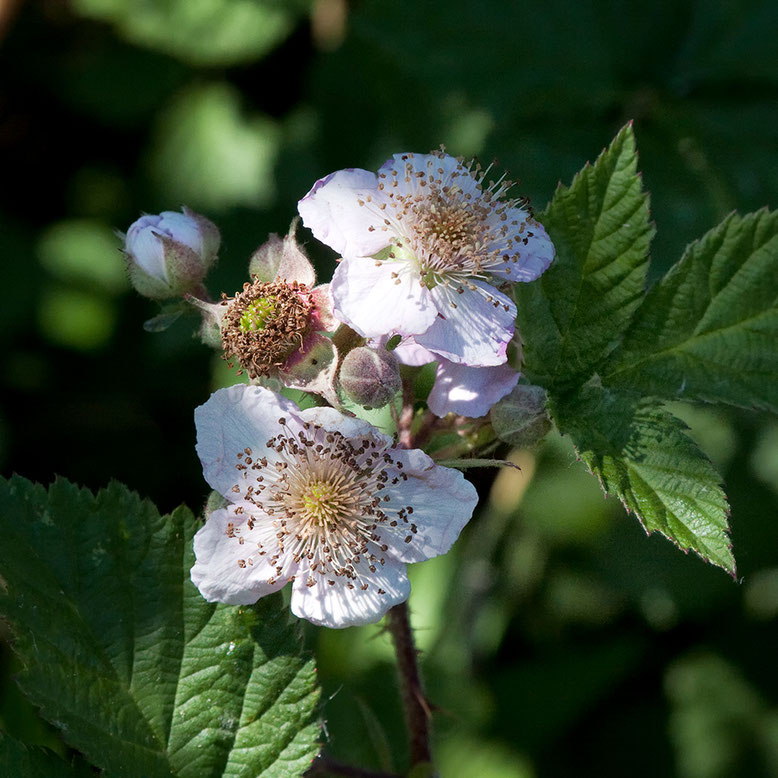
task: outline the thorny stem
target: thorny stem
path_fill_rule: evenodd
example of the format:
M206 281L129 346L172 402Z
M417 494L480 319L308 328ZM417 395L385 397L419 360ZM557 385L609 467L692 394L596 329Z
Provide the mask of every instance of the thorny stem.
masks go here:
M387 614L388 628L392 636L397 660L409 745L411 767L421 763L431 763L430 734L430 707L425 695L420 676L407 602L403 602L391 608Z
M390 608L387 615L388 628L392 636L396 655L409 744L411 767L421 763L431 763L430 734L430 707L424 692L419 669L407 601ZM403 448L411 448L413 443L411 428L413 417L413 389L410 381L403 379L403 405L398 424L398 445Z

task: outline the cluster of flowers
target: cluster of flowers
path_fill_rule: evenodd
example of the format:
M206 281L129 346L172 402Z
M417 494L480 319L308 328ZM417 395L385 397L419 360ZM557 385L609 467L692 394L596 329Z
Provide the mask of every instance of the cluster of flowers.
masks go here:
M135 288L157 300L181 295L202 310L204 339L215 341L252 381L218 391L196 411L197 447L207 481L223 498L196 536L192 579L207 600L246 605L292 582L292 612L315 623L338 628L372 622L410 595L405 565L447 552L471 516L478 499L474 487L455 469L439 466L421 450L404 448L366 422L343 411L344 397L362 406L387 405L400 389L400 367L438 363L426 406L434 416L480 417L516 386L520 375L508 356L520 351L510 284L535 280L553 261L553 244L524 201L507 197L510 181L485 182L489 172L440 152L394 155L375 173L359 169L341 170L318 181L297 206L304 225L341 256L331 284L316 286L313 268L295 238L295 226L284 239L274 236L250 258L250 280L236 296L211 303L202 283L218 252L219 233L209 221L187 210L143 217L130 227L125 239L125 252ZM320 395L328 405L302 410L269 387L281 384Z

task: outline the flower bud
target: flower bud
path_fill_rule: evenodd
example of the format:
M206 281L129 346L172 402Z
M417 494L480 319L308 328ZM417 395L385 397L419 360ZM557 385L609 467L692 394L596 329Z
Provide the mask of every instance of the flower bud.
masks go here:
M219 232L215 225L204 217L184 207L182 213L166 211L156 215L145 215L132 224L126 234L124 249L131 281L135 289L144 296L154 299L164 299L183 295L196 289L201 283L216 258L220 242Z
M531 447L538 443L551 430L551 423L546 410L546 393L541 387L530 385L518 385L506 396L501 399L491 408L490 417L495 434L502 440L516 447Z
M271 234L266 242L252 254L249 264L249 275L262 282L285 281L295 281L312 288L316 281L314 269L302 248L297 242L295 232L299 219L294 219L291 224L287 235L282 239L275 233Z
M363 346L350 350L343 360L339 376L342 389L350 400L364 407L378 408L388 404L401 386L401 381L398 362L395 356L383 349L376 350Z

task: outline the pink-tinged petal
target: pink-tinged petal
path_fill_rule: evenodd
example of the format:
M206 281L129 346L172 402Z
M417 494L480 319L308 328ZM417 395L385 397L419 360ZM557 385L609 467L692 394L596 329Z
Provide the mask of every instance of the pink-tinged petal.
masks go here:
M421 366L437 360L439 357L416 343L413 338L409 338L402 341L393 352L401 363L410 366Z
M343 256L370 256L389 244L389 234L383 229L384 223L378 205L386 198L379 192L376 174L362 169L346 169L334 173L318 181L311 190L298 204L298 210L305 226L311 230L317 239L328 245Z
M437 313L428 289L421 286L419 277L408 261L378 261L368 258L357 258L341 262L334 274L330 287L335 317L347 323L364 337L376 337L393 332L408 335L425 332L435 320Z
M265 456L271 461L275 459L273 449L266 449L264 443L279 432L279 419L283 417L290 424L296 423L298 409L291 401L262 387L241 384L215 392L207 402L195 409L195 419L197 430L197 452L203 465L205 479L212 488L228 498L235 497L232 488L239 480L240 473L235 467L238 463L237 454L248 447L257 454ZM262 445L261 452L255 450Z
M488 284L478 281L469 282L473 288L465 288L460 295L451 287L440 285L431 290L440 315L427 331L413 338L417 343L453 362L478 367L498 365L505 362L507 346L513 336L515 326L516 306L512 300Z
M554 247L544 227L521 209L512 209L508 214L508 218L519 222L524 227L516 234L511 234L512 242L510 246L505 242L496 241L489 248L496 251L506 259L490 268L491 273L499 278L515 282L529 282L538 278L550 266L555 254Z
M369 571L369 560L363 559L356 567L357 579L351 580L345 576L321 576L316 572L310 573L302 564L293 584L291 609L294 614L317 625L338 628L362 625L378 621L390 607L406 600L410 593L410 584L407 577L405 564L391 558L385 558L384 564L374 565L376 572ZM316 582L308 587L309 580Z
M441 359L438 368L434 384L427 401L430 411L437 416L442 417L449 413L474 418L486 415L494 403L508 394L516 386L520 375L507 363L490 367L473 367L451 363L447 360Z
M283 567L279 576L276 564L270 564L267 554L260 556L258 544L275 531L268 516L262 515L254 518L255 523L253 531L247 524L250 510L256 510L251 504L244 504L245 514L235 514L235 506L214 511L194 538L195 563L191 570L191 579L206 600L231 604L252 604L262 597L282 588L297 568L288 557L278 561Z
M314 329L321 332L334 332L340 323L336 318L332 310L332 304L330 292L330 284L323 284L313 288L310 293L314 307L312 313L312 321Z
M388 545L386 556L391 555L405 562L418 562L446 553L451 547L471 517L478 500L477 492L459 471L438 465L421 450L393 450L391 458L402 463L407 479L387 486L384 492L391 500L385 505L395 507L412 506L413 512L397 520L397 525L393 528L390 522L380 524L376 530L381 542Z

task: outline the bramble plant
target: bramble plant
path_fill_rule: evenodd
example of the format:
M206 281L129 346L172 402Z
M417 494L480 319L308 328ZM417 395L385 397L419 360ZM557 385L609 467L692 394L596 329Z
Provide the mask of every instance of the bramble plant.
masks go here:
M284 238L273 235L252 255L243 289L213 300L205 285L219 248L219 231L209 220L187 209L142 217L126 232L124 249L131 282L147 298L169 301L146 329L163 330L184 316L199 317L198 335L249 380L215 392L195 411L197 450L211 495L201 516L183 507L166 516L117 482L95 495L62 479L45 488L14 476L1 488L0 611L12 626L24 692L83 758L70 766L41 754L46 769L87 771L86 762L111 774L139 776L298 775L378 775L328 758L322 732L328 704L320 698L313 658L302 645L298 617L326 629L384 621L394 643L413 776L435 774L429 734L434 703L424 692L410 623L408 565L447 553L472 517L479 497L462 470L506 466L509 448L537 446L552 428L570 438L583 465L643 526L737 577L728 533L728 505L719 474L665 403L679 400L778 410L778 216L765 210L744 216L733 214L688 248L665 276L648 286L649 251L654 231L639 173L632 125L626 125L597 160L556 191L543 212L534 212L507 178L440 152L395 154L379 171L340 170L313 184ZM318 284L304 247L303 228L336 252L340 261L330 283ZM479 533L477 512L468 531Z

